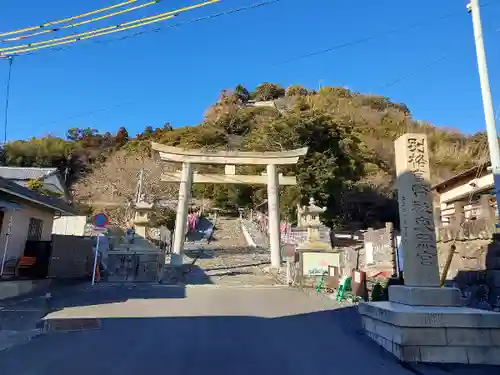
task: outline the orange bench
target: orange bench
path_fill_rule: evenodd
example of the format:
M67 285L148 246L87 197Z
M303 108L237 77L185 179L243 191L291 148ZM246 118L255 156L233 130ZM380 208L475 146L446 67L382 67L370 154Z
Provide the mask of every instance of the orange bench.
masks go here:
M19 260L16 269L16 275L19 276L19 270L22 269L28 269L34 266L36 262L36 257L32 257L22 256Z

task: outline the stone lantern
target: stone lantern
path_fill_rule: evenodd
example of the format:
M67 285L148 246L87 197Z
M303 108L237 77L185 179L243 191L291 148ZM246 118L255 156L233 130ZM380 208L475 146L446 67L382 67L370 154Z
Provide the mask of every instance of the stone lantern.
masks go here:
M146 239L146 228L149 223L150 218L150 214L153 210L153 204L145 202L141 196L141 200L135 204L135 208L134 223L136 235Z
M300 219L300 226L307 228L307 240L298 247L298 249L325 250L332 250L331 245L320 240L320 228L322 224L320 220L320 214L324 213L328 208L316 206L315 198L310 198L308 206L298 207L298 216Z

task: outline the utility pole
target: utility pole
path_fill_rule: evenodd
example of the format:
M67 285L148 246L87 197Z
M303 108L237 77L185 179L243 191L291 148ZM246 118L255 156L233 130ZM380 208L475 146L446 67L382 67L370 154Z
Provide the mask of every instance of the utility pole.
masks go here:
M136 193L136 202L134 203L139 203L142 197L143 181L144 169L141 168L140 172L139 172L137 188Z
M494 182L498 213L500 219L500 149L498 141L498 136L496 126L494 110L489 80L483 36L480 12L479 0L471 0L467 7L472 16L479 75L485 118L490 158L491 164L491 168L494 178Z
M13 57L9 57L9 61L8 76L6 90L5 106L4 115L4 140L3 144L6 145L7 143L7 136L8 118L9 106L10 94L10 90L12 73L12 69Z

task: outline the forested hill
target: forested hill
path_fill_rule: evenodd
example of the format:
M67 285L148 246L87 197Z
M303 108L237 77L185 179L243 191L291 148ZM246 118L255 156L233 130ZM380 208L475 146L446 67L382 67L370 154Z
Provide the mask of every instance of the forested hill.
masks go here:
M175 197L175 186L160 183L161 163L151 158L149 147L150 141L187 148L232 149L265 151L292 149L307 146L310 153L295 167L282 168L284 174L295 173L298 178L298 187L284 187L280 195L283 215L292 218L300 196L305 203L311 195L328 208L325 218L331 223L342 225L358 222L368 225L378 221L394 220L397 211L393 191L394 161L393 140L406 131L427 133L430 146L432 180L435 182L472 166L481 158L486 138L484 133L468 136L413 119L407 105L392 102L387 98L353 92L341 87L323 87L319 91L309 90L297 85L284 89L273 83L263 83L252 92L241 86L221 92L219 100L207 110L202 124L174 129L168 124L158 128L146 127L142 133L132 136L122 126L115 134L107 133L102 134L96 129L68 129L67 138L46 137L8 143L4 148L4 162L8 165L24 166L57 167L67 175L76 200L109 201L124 202L133 196L137 171L144 166L146 173L146 188L150 199ZM219 206L250 206L266 199L265 187L197 185L193 193L195 197L212 200ZM255 167L241 167L240 173L255 173L263 170Z

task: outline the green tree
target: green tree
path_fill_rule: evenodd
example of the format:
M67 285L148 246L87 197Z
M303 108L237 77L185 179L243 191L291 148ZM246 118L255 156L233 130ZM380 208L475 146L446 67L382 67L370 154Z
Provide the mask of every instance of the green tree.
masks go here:
M125 145L129 140L129 137L128 132L125 127L120 127L115 137L115 140L117 147L121 147Z
M239 84L235 87L235 93L239 99L243 102L247 102L250 98L250 94L249 92L243 85Z
M293 86L289 86L286 90L286 97L305 96L308 94L308 90L303 87L299 85L291 85Z
M285 95L285 90L278 85L272 83L266 82L257 86L255 93L255 100L260 101L265 101L277 99Z

